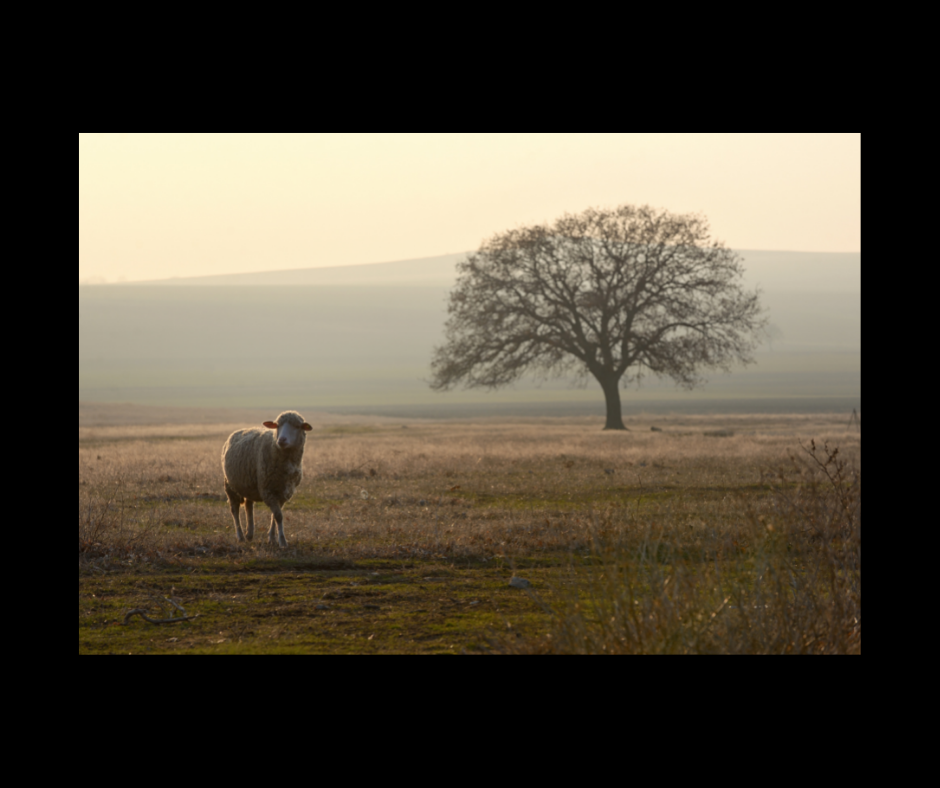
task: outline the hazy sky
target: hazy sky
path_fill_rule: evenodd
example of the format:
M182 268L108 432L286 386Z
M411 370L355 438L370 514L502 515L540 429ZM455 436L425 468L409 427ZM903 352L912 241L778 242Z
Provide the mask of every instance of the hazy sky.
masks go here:
M491 234L523 224L553 220L563 213L627 203L648 204L675 212L704 212L715 236L734 248L809 251L861 251L861 134L812 134L639 133L635 134L165 134L84 133L79 135L79 279L132 280L393 261L474 249Z

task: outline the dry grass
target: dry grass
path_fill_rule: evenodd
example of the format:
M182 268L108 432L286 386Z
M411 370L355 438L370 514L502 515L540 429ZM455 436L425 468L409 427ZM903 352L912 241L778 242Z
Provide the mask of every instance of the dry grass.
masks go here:
M860 435L843 417L742 416L629 419L627 433L600 432L595 419L420 423L386 420L320 422L307 443L304 483L284 512L289 549L270 548L263 541L238 546L223 493L219 454L226 435L242 423L79 427L80 579L90 575L140 571L146 565L189 570L210 558L225 562L277 561L278 565L337 566L372 560L502 568L507 578L514 568L557 567L530 602L545 624L522 643L494 641L497 650L620 652L853 651L860 650L860 507L838 528L820 525L843 489L860 502L860 480L850 474L860 463ZM814 439L842 450L834 462L817 452L822 466L798 448ZM819 483L838 466L842 481Z

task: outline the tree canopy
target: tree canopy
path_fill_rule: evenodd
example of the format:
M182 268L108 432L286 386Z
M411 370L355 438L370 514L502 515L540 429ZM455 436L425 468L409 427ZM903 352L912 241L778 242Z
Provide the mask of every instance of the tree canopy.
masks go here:
M523 227L496 234L458 266L459 278L450 296L444 344L433 351L431 388L445 390L458 385L495 388L512 382L528 371L545 376L571 374L596 377L606 395L607 413L606 429L623 429L619 389L649 374L668 376L687 389L703 383L706 369L729 370L734 363L750 363L764 322L757 292L743 290L741 258L710 236L707 220L699 215L678 215L644 206L623 205L612 209L589 209L577 215L566 214L553 223Z

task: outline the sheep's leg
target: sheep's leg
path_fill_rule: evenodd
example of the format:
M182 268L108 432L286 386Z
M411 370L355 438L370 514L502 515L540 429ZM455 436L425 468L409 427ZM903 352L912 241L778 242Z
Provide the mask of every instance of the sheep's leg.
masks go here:
M253 507L253 501L246 499L245 501L246 521L247 519L245 535L247 540L250 541L253 539L254 530Z
M245 538L241 528L240 519L240 502L230 496L229 502L235 526L237 541L241 542L245 541Z
M244 499L230 487L226 481L224 488L230 504L230 507L235 525L237 541L241 542L245 541L244 535L241 528L239 508Z
M271 523L268 534L268 540L271 544L275 544L275 527L277 535L277 542L281 548L287 547L288 543L284 535L283 526L283 514L280 505L275 501L264 501L272 511Z

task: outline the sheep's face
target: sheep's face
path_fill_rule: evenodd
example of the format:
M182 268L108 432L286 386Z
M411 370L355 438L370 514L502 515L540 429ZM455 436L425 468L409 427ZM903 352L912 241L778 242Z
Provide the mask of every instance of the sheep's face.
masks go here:
M313 428L297 413L290 411L280 414L276 422L264 422L264 426L276 431L276 444L280 449L287 450L303 447L305 440L305 433Z

